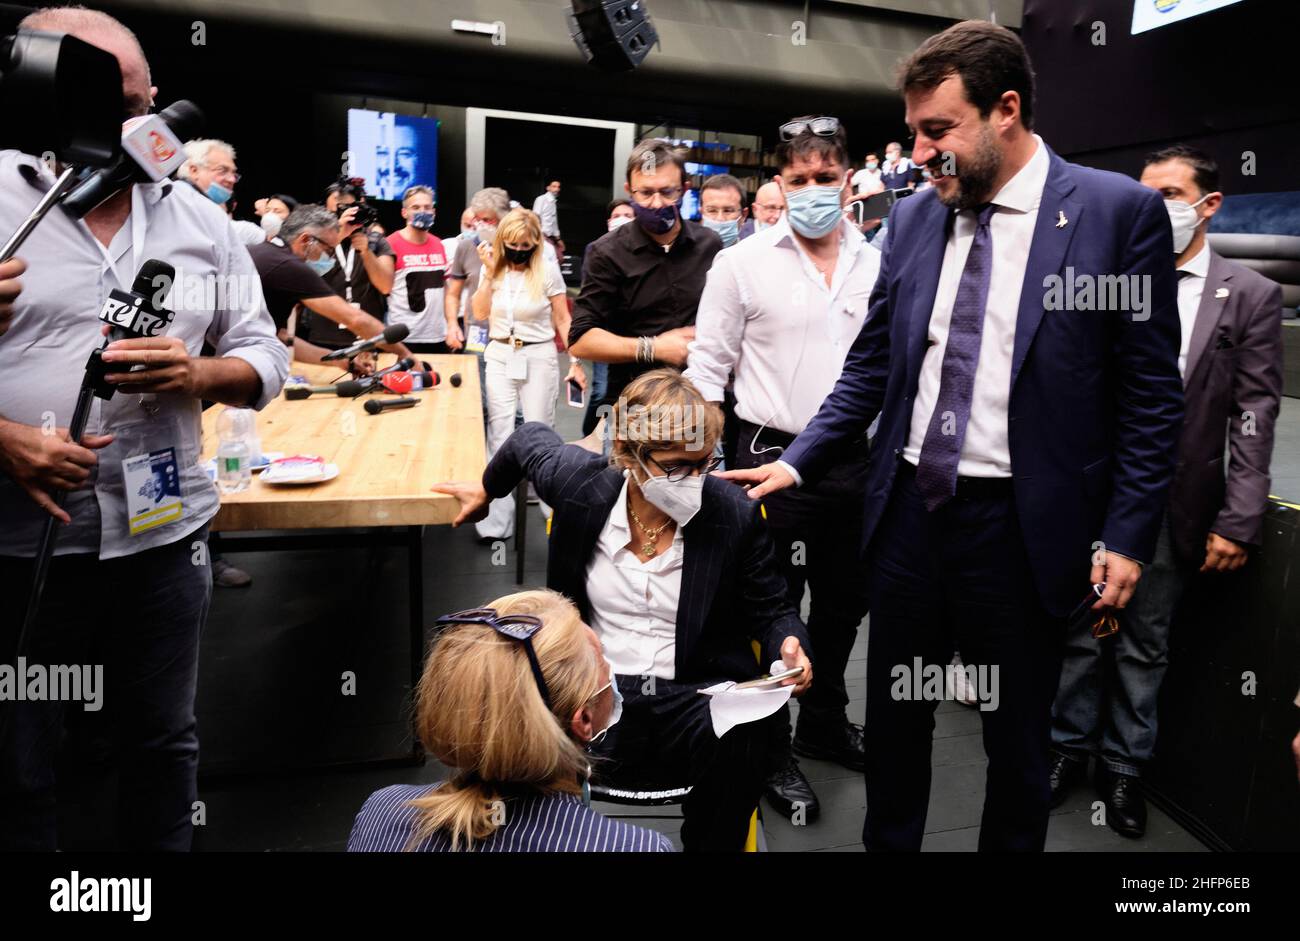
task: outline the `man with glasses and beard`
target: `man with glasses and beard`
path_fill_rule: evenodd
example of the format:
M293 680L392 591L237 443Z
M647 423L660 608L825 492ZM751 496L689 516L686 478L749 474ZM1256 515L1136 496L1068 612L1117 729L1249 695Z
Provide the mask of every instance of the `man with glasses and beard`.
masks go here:
M926 40L900 67L899 84L915 139L912 157L934 173L933 188L895 204L866 323L846 358L841 377L815 417L777 462L725 475L751 485L751 499L820 478L879 415L866 491L867 584L871 604L865 737L867 801L864 842L869 850L920 850L929 799L935 700L915 674L943 670L957 646L968 669L982 670L996 696L980 705L988 767L980 850L1042 851L1048 824L1050 722L1066 627L1072 611L1091 622L1128 604L1145 562L1151 561L1172 475L1183 402L1178 360L1180 330L1169 218L1159 194L1120 175L1068 164L1033 133L1034 78L1028 55L1016 34L992 23L968 20ZM1062 275L1073 283L1131 283L1130 303L1085 310L1062 302Z

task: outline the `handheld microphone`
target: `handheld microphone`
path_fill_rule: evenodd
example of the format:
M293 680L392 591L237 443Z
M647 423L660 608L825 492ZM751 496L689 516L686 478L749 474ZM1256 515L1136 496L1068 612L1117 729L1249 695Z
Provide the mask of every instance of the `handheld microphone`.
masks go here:
M111 327L102 347L93 350L87 363L83 388L92 389L95 396L107 400L112 398L116 388L103 381L110 367L102 361L102 354L108 345L117 340L154 337L160 335L173 320L175 313L162 307L162 301L170 291L175 277L175 269L171 264L151 258L142 265L129 292L112 289L99 314L99 319Z
M62 202L63 209L79 220L107 199L134 183L157 182L169 176L184 163L183 142L200 136L204 123L202 112L191 102L182 99L158 113L133 118L124 125L122 136L122 151L111 164L88 174Z
M406 324L389 324L382 332L368 339L359 341L348 347L333 351L321 357L323 362L350 358L360 353L371 351L383 344L390 344L399 343L409 335L410 329Z
M427 371L402 371L384 374L381 381L382 386L390 392L401 395L414 391L418 391L431 388L439 384L440 380L437 372Z
M398 398L396 399L372 399L367 401L364 406L367 413L377 415L387 410L411 408L419 404L419 400L415 398Z
M284 397L289 400L303 400L317 394L338 395L337 385L315 385L291 384L284 387Z

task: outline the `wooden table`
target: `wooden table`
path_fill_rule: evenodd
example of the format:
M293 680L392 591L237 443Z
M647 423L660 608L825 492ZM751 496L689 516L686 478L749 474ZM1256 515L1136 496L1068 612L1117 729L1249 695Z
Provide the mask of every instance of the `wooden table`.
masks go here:
M481 479L485 464L485 443L476 357L469 355L431 355L423 357L443 380L433 389L410 394L422 403L414 408L388 411L372 416L363 411L366 400L394 395L386 392L351 398L319 394L305 400L289 401L281 394L256 416L262 451L319 456L340 468L340 475L332 481L310 485L267 485L255 474L249 490L221 496L221 508L211 527L213 531L415 526L450 523L459 511L456 499L429 491L434 482ZM339 368L293 363L291 373L304 376L314 385L327 385L342 374ZM216 455L217 444L216 423L222 407L209 408L203 415L203 461ZM463 381L457 389L448 379L457 372Z
M460 509L455 498L429 491L434 482L480 480L485 467L485 442L477 360L473 355L422 355L442 379L435 388L410 394L421 401L416 407L369 415L363 408L368 399L396 397L384 390L350 399L320 393L304 400L287 400L283 393L256 415L262 451L298 455L316 455L339 466L340 476L324 483L305 485L269 485L254 474L249 490L221 496L221 507L210 528L224 534L220 544L221 552L325 550L396 544L407 550L409 594L411 689L418 683L424 654L422 535L424 525L451 523ZM342 376L342 368L293 363L290 374L304 376L312 385L327 385ZM203 460L216 456L217 421L223 407L215 406L203 413ZM458 372L461 386L451 386L450 377ZM393 356L382 356L381 366L392 362ZM412 754L422 755L416 740Z

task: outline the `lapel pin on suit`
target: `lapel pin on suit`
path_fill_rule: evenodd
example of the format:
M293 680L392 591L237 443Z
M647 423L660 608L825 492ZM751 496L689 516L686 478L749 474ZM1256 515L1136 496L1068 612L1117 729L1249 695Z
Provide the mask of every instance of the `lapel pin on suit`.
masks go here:
M1228 297L1230 292L1228 288L1221 287L1216 290L1215 297L1217 299L1222 299Z
M1064 214L1063 210L1058 210L1058 219L1056 223L1056 228L1060 229L1065 227L1068 223L1068 220Z

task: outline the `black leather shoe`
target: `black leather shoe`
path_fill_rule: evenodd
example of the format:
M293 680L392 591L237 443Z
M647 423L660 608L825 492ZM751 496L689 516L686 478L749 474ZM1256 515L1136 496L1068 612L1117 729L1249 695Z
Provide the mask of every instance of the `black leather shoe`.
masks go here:
M802 811L801 823L809 823L816 819L820 811L818 798L795 760L791 758L786 766L771 775L765 785L764 794L771 805L777 812L793 822L797 812Z
M851 770L861 772L865 770L865 757L863 727L844 720L842 724L828 726L814 725L800 721L792 743L792 750L799 756L835 762Z
M1070 791L1086 777L1087 763L1053 750L1050 757L1049 770L1049 779L1051 790L1050 808L1055 808L1064 802Z
M1111 771L1103 765L1099 765L1096 782L1098 793L1105 803L1107 824L1121 836L1138 839L1144 836L1147 820L1147 810L1140 780L1136 777Z

